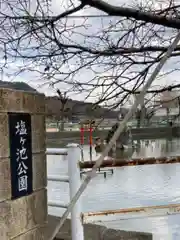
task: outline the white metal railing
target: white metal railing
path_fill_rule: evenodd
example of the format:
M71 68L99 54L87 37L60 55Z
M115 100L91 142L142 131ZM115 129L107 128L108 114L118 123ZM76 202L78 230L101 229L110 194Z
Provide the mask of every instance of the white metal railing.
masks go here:
M78 166L78 164L80 160L81 154L81 150L78 144L70 144L65 148L47 148L46 150L46 154L49 155L67 155L68 167L68 176L60 176L48 175L47 179L49 181L64 182L69 183L69 187L70 199L71 200L77 191L81 184L80 169ZM72 240L84 240L84 234L83 225L81 217L82 213L81 208L81 200L80 198L74 207L71 212L71 222ZM58 201L49 201L48 199L48 206L55 207L63 208L67 208L68 204L62 203Z
M48 206L62 208L67 208L68 204L62 203L58 201L59 202L53 201L49 201L48 199Z
M46 155L67 155L68 154L67 149L68 148L46 148Z
M156 206L140 207L131 208L123 209L109 210L96 212L92 212L82 213L81 208L81 197L75 205L71 212L71 222L72 240L84 240L84 233L83 224L88 223L95 223L105 221L113 221L114 219L119 220L130 218L138 218L151 217L164 216L174 214L180 214L180 204L172 204ZM81 158L81 150L78 144L69 144L67 148L62 149L56 148L47 148L46 155L67 155L68 169L68 176L62 176L48 175L48 181L52 181L69 183L70 200L72 199L81 184L81 173L80 168L78 164ZM48 201L48 206L61 208L66 209L70 205L57 201Z
M48 176L48 181L62 182L66 182L69 183L69 177L67 176L59 176L51 175L53 176L49 175Z

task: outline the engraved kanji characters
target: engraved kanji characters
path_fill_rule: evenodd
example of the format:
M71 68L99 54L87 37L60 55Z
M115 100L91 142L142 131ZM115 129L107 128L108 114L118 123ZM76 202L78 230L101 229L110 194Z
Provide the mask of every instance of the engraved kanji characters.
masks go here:
M18 180L18 189L19 191L23 191L28 189L28 179L27 172L28 168L26 164L26 162L28 159L27 150L25 146L27 131L26 125L24 121L20 120L22 121L17 122L16 126L15 127L15 134L18 135L19 135L19 148L16 149L16 160L18 164L17 170Z

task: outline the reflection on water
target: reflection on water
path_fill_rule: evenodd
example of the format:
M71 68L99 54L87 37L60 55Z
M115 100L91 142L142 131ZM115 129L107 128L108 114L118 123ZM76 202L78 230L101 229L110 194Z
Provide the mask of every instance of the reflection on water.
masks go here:
M170 164L168 165L158 165L136 166L116 168L113 176L108 176L106 180L100 175L93 179L85 191L82 197L84 212L93 211L143 206L158 205L172 203L180 203L180 187L179 182L180 168L180 164ZM172 240L180 239L180 215L175 215L173 216L169 216L152 218L138 219L133 219L117 221L105 222L106 226L128 230L143 231L152 232L154 235L153 239L157 240L161 239L166 240ZM157 140L141 141L136 143L136 147L132 152L132 149L126 152L127 156L132 157L168 156L176 155L180 155L180 140L176 139L171 140ZM65 202L69 201L68 190L67 184L62 183L48 182L48 197L52 200L58 200L61 202ZM49 156L48 159L48 174L67 174L67 162L65 157ZM63 209L49 208L49 213L56 215L62 215ZM89 159L89 150L88 146L85 146L85 159ZM95 158L97 154L93 153Z
M160 140L146 140L142 141L142 140L136 142L136 146L137 146L133 153L133 157L142 157L157 156L155 157L162 156L172 156L180 154L180 140L178 139L162 139Z
M125 151L119 150L116 153L116 157L119 159L133 158L144 157L152 157L167 156L171 156L180 155L180 140L178 139L162 139L160 140L143 140L135 141L133 142L134 147L129 146Z

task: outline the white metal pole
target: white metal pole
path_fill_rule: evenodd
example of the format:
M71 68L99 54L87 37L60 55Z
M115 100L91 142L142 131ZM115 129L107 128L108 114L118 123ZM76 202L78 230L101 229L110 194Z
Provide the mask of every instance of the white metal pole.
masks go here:
M68 144L68 164L69 182L70 200L73 199L74 196L79 188L81 184L80 174L80 170L78 162L80 161L80 155L81 157L80 149L78 145L79 144ZM71 212L71 226L72 240L84 240L84 233L83 224L81 218L81 213L82 215L81 208L81 198L79 198Z

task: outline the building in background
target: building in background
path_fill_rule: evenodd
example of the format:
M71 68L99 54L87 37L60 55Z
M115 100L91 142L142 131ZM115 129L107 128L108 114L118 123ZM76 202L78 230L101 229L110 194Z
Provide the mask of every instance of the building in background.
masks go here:
M180 119L179 117L180 115L180 91L178 90L176 91L165 91L161 93L153 94L146 94L144 101L139 107L138 105L138 110L136 113L137 120L139 117L139 122L146 123L146 125L149 125L156 122L160 124L164 122L164 125L174 123L179 123ZM136 98L137 98L138 94L134 94L136 95L133 95L133 104Z

